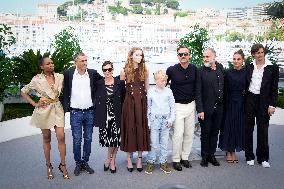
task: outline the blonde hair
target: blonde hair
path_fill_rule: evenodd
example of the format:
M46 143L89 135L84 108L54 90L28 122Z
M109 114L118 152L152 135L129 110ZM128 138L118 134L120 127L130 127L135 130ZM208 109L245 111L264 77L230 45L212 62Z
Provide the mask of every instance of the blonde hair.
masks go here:
M156 71L155 73L153 73L155 81L156 80L157 80L161 78L162 79L163 79L167 80L168 78L167 74L162 70L160 70Z
M142 51L142 59L140 63L138 64L140 79L141 81L145 81L147 76L147 71L144 57L144 53L142 49L138 47L132 47L128 54L127 61L125 65L124 71L126 76L126 79L127 83L134 82L134 68L133 61L132 57L135 51L140 50Z

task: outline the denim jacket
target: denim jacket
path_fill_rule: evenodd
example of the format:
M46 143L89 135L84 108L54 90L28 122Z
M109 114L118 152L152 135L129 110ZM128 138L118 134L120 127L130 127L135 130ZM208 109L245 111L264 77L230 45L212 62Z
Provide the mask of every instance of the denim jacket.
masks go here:
M156 115L162 116L161 115L168 117L167 118L167 122L171 124L172 124L175 119L175 102L173 94L170 88L165 87L164 89L158 89L156 86L149 89L147 95L147 102L148 100L147 107L147 114L149 122L149 123L154 120Z

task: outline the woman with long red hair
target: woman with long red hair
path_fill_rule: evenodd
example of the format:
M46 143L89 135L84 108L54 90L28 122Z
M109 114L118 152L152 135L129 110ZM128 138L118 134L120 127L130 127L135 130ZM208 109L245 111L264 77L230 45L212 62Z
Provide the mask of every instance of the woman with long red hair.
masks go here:
M144 58L144 54L141 48L133 47L128 54L127 61L124 68L121 73L121 80L126 80L126 93L125 98L122 109L121 137L121 150L127 152L127 170L132 173L133 167L132 163L131 154L133 152L138 152L138 156L136 165L139 172L143 171L142 162L142 152L151 150L150 149L149 132L148 128L147 115L147 100L146 91L149 85L148 82L148 71L146 67Z

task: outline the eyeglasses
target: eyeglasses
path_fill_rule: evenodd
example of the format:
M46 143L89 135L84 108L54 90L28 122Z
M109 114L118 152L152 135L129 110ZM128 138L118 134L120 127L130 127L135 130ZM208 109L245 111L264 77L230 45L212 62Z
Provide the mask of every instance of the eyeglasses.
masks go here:
M103 73L104 72L108 71L109 72L113 71L113 68L109 68L105 69L102 69Z
M178 53L178 56L181 57L185 56L189 56L189 53L183 52L185 53Z

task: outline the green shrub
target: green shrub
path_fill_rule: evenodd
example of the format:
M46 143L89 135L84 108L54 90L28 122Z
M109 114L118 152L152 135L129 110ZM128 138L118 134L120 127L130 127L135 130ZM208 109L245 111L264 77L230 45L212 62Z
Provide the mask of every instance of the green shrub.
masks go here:
M2 121L4 121L12 119L24 117L29 116L31 116L34 109L35 108L31 105L27 103L12 103L10 104L4 104L4 113Z
M284 109L284 96L278 96L276 104L278 108L279 107L283 109Z
M276 105L277 107L284 108L284 88L280 88L282 89L279 89L279 94L277 98Z

